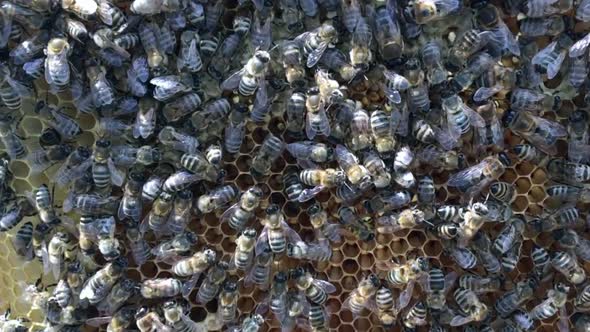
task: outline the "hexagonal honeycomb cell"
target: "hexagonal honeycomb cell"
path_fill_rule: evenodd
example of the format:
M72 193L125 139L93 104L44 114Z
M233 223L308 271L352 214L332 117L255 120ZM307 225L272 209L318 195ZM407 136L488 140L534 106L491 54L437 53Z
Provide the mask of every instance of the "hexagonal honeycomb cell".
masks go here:
M329 262L312 264L316 278L327 280L336 286L337 291L327 297L326 307L330 313L329 328L338 331L382 331L381 324L375 314L366 310L357 317L341 307L344 301L366 275L377 270L377 264L394 260L403 261L411 255L429 257L432 265L457 270L456 264L445 251L444 244L424 230L414 229L388 234L378 233L373 241L362 242L347 233L341 243L332 244L332 253ZM297 162L286 152L273 163L270 176L257 180L249 174L253 155L259 150L264 138L270 132L287 142L292 141L285 129L285 118L281 112L273 112L270 120L263 125L248 124L246 138L236 156L224 156L225 184L234 184L242 191L254 185L261 187L264 194L263 209L272 203L280 205L287 218L287 224L299 233L304 239L311 238L313 233L306 211L311 203L294 203L285 198L282 174L288 169L297 169ZM22 283L34 283L43 270L37 259L24 264L16 254L10 242L18 228L0 234L0 281L4 284L0 289L0 308L10 307L13 314L26 316L35 324L40 324L44 318L39 310L30 308L22 299ZM543 216L548 198L544 188L553 182L543 167L527 161L521 161L511 156L513 162L499 179L515 186L517 194L511 204L514 213L530 218ZM236 232L219 220L220 213L210 213L193 219L188 227L197 234L199 246L206 246L220 252L224 259L229 259L235 248ZM33 174L28 164L20 159L9 164L13 177L9 185L20 194L31 192L40 185L50 181L56 170L55 165L38 174ZM67 113L75 118L84 131L76 140L79 145L92 146L100 133L98 121L92 114L76 113L68 95L49 96L51 102L64 107ZM534 244L556 250L551 234L525 236L521 257L514 270L507 275L506 290L533 268L531 252ZM38 137L48 125L34 113L34 102L30 101L23 105L23 111L18 130L26 140L28 152L39 150ZM129 252L126 252L131 263L126 276L139 282L148 278L165 278L173 276L170 265L159 262L149 261L138 268ZM350 94L366 107L374 103L382 102L385 96L377 79L368 74L368 80L350 87ZM564 97L563 106L555 112L546 112L543 117L565 124L576 104L567 99L569 91L561 92L563 76L552 80L544 82L543 89ZM267 295L264 291L240 284L238 310L241 317L248 316ZM448 204L458 203L461 193L454 188L446 187L449 173L433 171L436 190L436 202ZM194 320L206 322L209 330L220 330L220 326L215 326L216 301L204 305L192 301L189 317ZM336 216L339 205L333 191L326 191L317 196L316 200L332 216ZM225 11L221 19L223 26L229 29L238 4L238 0L224 0ZM541 302L550 286L550 282L543 282L536 292L535 299L526 305L529 310ZM277 331L281 324L273 316L267 315L268 320L263 324L263 331ZM296 261L286 259L273 265L274 270L284 270L298 266ZM552 318L542 322L536 331L555 331L556 319ZM507 148L526 142L518 136L506 131ZM474 149L466 144L464 148L468 162L472 165L476 161ZM487 225L483 227L492 237L496 237L503 225ZM56 190L54 203L61 206L66 193ZM488 305L498 299L494 294L482 297ZM560 151L567 151L566 142L562 140L557 142ZM507 18L510 29L516 31L514 18ZM423 291L415 291L413 303L423 296ZM152 246L159 240L150 234L147 239ZM37 92L41 95L46 87L37 82ZM36 217L27 217L22 220L37 223ZM244 274L231 274L232 279L242 278ZM45 284L52 284L51 276L46 276ZM583 268L590 272L590 264L584 263ZM573 313L570 301L567 305L568 312ZM583 214L579 217L585 219L587 213L580 207ZM468 101L468 94L464 93L464 100ZM362 211L362 206L358 205L354 207ZM264 216L259 211L257 217Z

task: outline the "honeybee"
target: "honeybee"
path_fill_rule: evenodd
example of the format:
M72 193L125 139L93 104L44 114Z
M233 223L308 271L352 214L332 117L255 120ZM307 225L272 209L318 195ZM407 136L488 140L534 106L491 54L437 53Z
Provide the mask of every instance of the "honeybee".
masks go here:
M479 230L487 220L487 215L489 212L486 205L482 203L473 203L469 208L464 211L463 216L463 221L459 225L459 244L466 245L473 237Z
M126 270L128 263L122 256L108 263L102 268L87 279L79 294L80 301L88 301L88 303L93 304L97 303L104 299L107 296L114 285L120 278Z
M376 222L381 225L376 228L379 233L393 233L399 230L406 229L412 229L418 226L420 226L427 222L425 216L424 212L418 209L406 209L397 214L385 215L377 218Z
M236 283L232 281L226 281L220 293L218 298L218 302L217 317L218 321L222 322L226 324L233 322L236 318L237 314L237 304L239 297L238 289Z
M204 328L202 323L198 323L192 320L187 314L188 309L186 304L180 303L177 301L172 300L164 303L162 306L164 317L168 324L171 325L173 330L178 331L198 331Z
M264 290L268 289L270 282L270 277L271 269L273 261L273 255L272 250L267 246L260 254L256 252L254 263L248 272L244 280L244 285L249 288L253 283L257 285L260 289Z
M137 310L135 316L136 324L138 329L142 332L162 331L163 332L172 332L172 328L171 328L163 323L159 315L156 311L151 310L146 307L142 307Z
M410 329L414 329L418 326L422 326L426 324L427 309L423 302L419 300L402 318L402 322L405 327Z
M330 77L328 73L320 69L318 69L315 74L315 80L319 93L321 100L324 105L331 105L343 101L344 96L341 90L338 82Z
M516 134L520 136L542 151L550 155L554 155L557 154L557 149L555 143L558 139L567 137L567 131L563 126L558 123L550 121L534 115L527 111L522 110L517 112L513 110L508 110L504 113L502 121Z
M221 208L225 206L237 197L239 193L239 189L232 185L228 185L220 187L214 189L208 193L199 197L197 202L197 206L199 210L203 213L209 213Z
M306 113L305 130L307 138L311 140L317 135L329 136L331 132L330 124L326 113L324 100L321 95L321 90L317 87L311 87L307 92L305 101Z
M162 261L167 263L171 263L186 256L190 253L190 248L197 243L197 238L194 233L189 231L185 231L174 236L174 237L167 241L162 242L150 250L155 257L156 261Z
M559 313L561 322L557 325L567 324L568 317L565 306L567 299L567 294L569 291L570 287L562 283L557 283L552 290L548 290L547 299L533 308L530 312L531 318L538 320L545 320Z
M44 51L46 56L45 63L45 79L53 91L60 91L64 89L70 81L70 77L71 73L69 63L67 59L70 52L70 45L65 38L54 38L49 41L45 50Z
M460 288L455 290L454 295L455 300L460 308L462 312L466 316L460 315L454 316L450 323L451 326L460 326L468 323L474 321L478 322L483 320L487 317L489 310L487 306L483 303L482 303L474 292L468 289Z
M446 151L441 149L434 145L428 145L423 148L418 150L415 155L417 160L419 160L421 164L430 165L435 168L441 168L445 170L450 171L463 168L464 162L464 156L461 154L459 154L455 151Z
M391 176L385 163L375 152L369 151L364 154L363 165L367 170L372 178L373 183L376 188L385 188L390 184L391 180Z
M342 145L337 145L335 149L335 157L339 165L344 171L346 175L351 184L361 186L370 184L370 176L368 170L364 166L360 165L356 156L349 151Z
M406 146L399 148L396 154L394 159L393 168L395 172L394 179L399 185L405 188L409 188L414 186L416 181L414 176L410 169L414 156L413 152Z
M570 253L558 251L552 256L551 263L554 268L565 276L568 281L576 285L581 283L585 281L586 275L585 271L579 264L576 257Z
M388 114L381 110L374 110L371 114L370 120L370 124L371 130L375 143L375 148L378 153L386 157L394 151L396 143L392 130L392 124L393 118L392 114Z
M244 96L251 96L258 90L258 94L262 93L266 94L266 92L261 92L260 84L262 79L263 79L270 61L270 56L268 52L261 50L257 50L242 69L233 74L224 81L221 85L221 89L232 91L237 88L239 93Z
M504 163L496 156L484 158L481 162L477 164L452 175L448 180L447 185L451 187L456 187L460 190L465 192L466 197L473 197L479 193L485 187L494 180L496 180L504 173L505 167Z
M205 279L201 285L198 291L196 299L200 303L205 304L214 299L227 276L228 263L221 261L211 267L208 272Z
M318 62L328 47L333 46L338 40L338 32L331 23L326 22L313 31L309 31L302 34L295 38L295 41L299 43L304 51L304 53L307 57L306 64L308 68L314 67Z
M492 244L490 238L486 234L482 232L477 232L472 242L473 246L472 247L477 255L482 264L484 268L487 272L495 274L500 272L502 266L499 260L496 256L491 250Z
M381 193L375 197L364 202L364 207L370 213L386 213L390 211L399 209L410 204L412 198L412 194L406 190L398 191L391 192L389 191Z
M329 282L314 278L311 274L312 273L306 272L302 267L290 272L291 278L295 280L296 287L305 294L305 295L310 301L319 305L323 305L327 301L328 295L336 291L336 287Z
M442 95L442 107L445 112L447 117L448 135L439 135L441 145L446 149L449 150L453 149L458 143L461 136L467 133L470 128L485 128L485 120L476 112L465 105L459 96L452 91L447 90L443 90ZM449 137L447 139L441 139Z
M73 150L73 146L69 144L60 144L58 145L52 146L45 149L36 150L31 152L27 155L25 159L31 170L32 175L38 174L44 171L55 164L63 161L71 154Z
M556 181L568 183L573 185L577 185L581 182L586 182L590 180L590 166L584 164L571 162L566 160L562 158L552 158L547 164L546 169L549 175L552 179Z
M255 230L251 228L246 228L241 234L235 241L236 243L236 248L233 255L230 265L240 270L246 271L252 263L257 234Z
M112 289L108 296L97 305L97 309L98 308L107 312L111 314L115 313L127 300L136 294L139 287L138 283L130 279L125 278L117 283Z
M459 279L459 287L470 290L477 294L481 294L489 292L496 292L500 289L502 281L499 277L484 277L474 274L463 274Z
M443 251L452 259L462 268L467 270L473 268L477 265L478 261L476 256L469 248L460 247L456 244L451 242L445 242L445 245Z
M273 204L266 209L267 217L260 222L264 225L264 227L257 240L255 250L257 256L263 252L266 247L270 248L273 253L279 255L285 253L287 247L287 243L296 243L301 241L299 234L292 229L286 222L286 219L279 206Z
M244 319L244 320L241 325L241 331L246 332L256 332L260 330L265 321L263 316L259 314L254 314Z
M381 270L386 271L386 278L393 286L405 288L400 294L397 301L399 310L405 308L408 304L411 298L415 284L418 280L420 278L428 273L429 267L430 265L427 258L423 257L417 257L419 258L409 259L404 264L393 262L393 261L382 263L378 266Z
M147 299L159 298L168 297L172 297L177 295L181 293L182 287L182 283L178 279L172 278L156 278L143 281L140 288L140 292L143 297Z
M429 308L435 310L439 310L443 309L446 303L446 295L453 285L458 275L453 270L445 274L441 269L433 268L429 270L427 275L420 279L422 287L426 292L426 302Z
M272 165L277 158L281 155L284 148L284 142L279 138L275 136L270 132L265 138L260 148L257 153L252 160L251 168L250 169L254 176L260 178L266 176L270 173Z
M332 188L344 183L346 179L346 175L343 171L330 168L326 169L309 169L302 170L299 176L302 183L310 186L314 186L314 188L304 189L298 197L298 201L303 202L315 197L318 193L327 188Z
M378 46L379 52L384 61L389 62L397 59L401 57L404 46L404 41L400 29L399 24L396 20L397 15L390 14L396 10L392 3L388 2L378 2L378 3L373 14L373 29Z
M324 163L332 160L334 152L332 148L322 143L315 143L311 141L304 141L300 142L291 143L286 145L287 151L299 161L303 161L305 163L311 162L316 163Z
M454 0L450 1L432 0L420 0L413 2L410 9L412 14L412 18L419 24L426 24L433 21L442 19L450 15L457 13L462 7L461 2Z
M341 207L338 211L339 221L344 227L346 229L356 236L359 240L364 241L372 241L375 237L374 230L370 224L368 223L366 218L361 218L357 215L355 210L353 208L345 207Z
M185 283L182 287L182 293L185 298L188 296L196 284L201 274L215 262L217 258L217 254L211 249L204 249L203 251L197 252L190 257L178 261L172 266L172 270L177 276L186 277L191 276L190 280Z
M326 211L322 209L320 204L316 203L311 206L306 210L309 216L310 222L318 239L326 238L333 242L340 242L341 238L340 231L341 229L339 224L331 223L328 222L328 216Z
M516 310L524 303L533 297L535 282L531 279L525 279L517 283L513 289L506 292L496 301L494 307L501 317L507 317Z

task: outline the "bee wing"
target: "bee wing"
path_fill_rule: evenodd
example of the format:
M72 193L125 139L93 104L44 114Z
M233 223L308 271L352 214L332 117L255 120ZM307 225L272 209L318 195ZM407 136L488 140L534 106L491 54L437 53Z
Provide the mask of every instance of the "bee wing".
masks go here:
M473 98L474 101L479 102L483 101L491 97L497 93L502 90L502 86L499 84L497 84L491 87L481 87L474 93Z
M262 254L268 247L269 249L268 238L268 230L269 230L268 226L265 226L258 237L256 243L255 248L255 252L256 256L258 256Z
M572 58L576 58L581 56L585 54L589 45L590 45L590 34L589 32L586 36L579 40L575 43L569 48L569 57Z
M318 186L311 188L307 188L303 190L302 191L299 196L298 195L297 201L301 202L305 202L311 199L312 199L324 189L324 186Z
M403 91L407 90L410 86L410 84L409 80L405 77L401 75L394 72L387 70L383 70L383 74L386 80L390 82L395 83L396 89Z
M223 90L228 91L232 91L238 88L239 83L244 72L246 72L242 69L238 71L229 76L226 80L223 81L220 87Z
M75 221L71 218L67 216L63 215L61 217L60 215L61 224L63 228L77 239L79 238L80 234L79 235L79 230L77 226Z
M111 10L110 3L107 1L99 1L99 4L97 10L98 16L103 23L109 26L113 25L113 19L111 14Z
M307 59L307 63L306 64L308 68L311 68L315 66L323 55L323 54L328 47L328 43L326 42L321 42L319 46L310 53Z
M30 152L26 157L27 163L31 170L31 174L35 175L41 173L51 166L51 162L47 160L46 155L46 151L42 149ZM16 158L16 156L11 156L11 158Z
M108 316L104 316L106 317L97 317L86 320L86 324L87 324L94 327L99 327L102 325L108 324L111 321L112 317Z
M486 123L483 117L478 113L469 107L465 105L463 105L463 112L468 116L470 120L470 124L474 127L480 128L484 128L486 124Z
M196 285L198 280L200 276L200 273L198 273L193 275L190 279L183 283L181 290L182 297L183 296L187 300L190 295L190 294Z
M537 128L533 133L523 132L519 132L525 139L529 140L531 144L535 145L539 149L548 154L555 155L557 151L554 140L558 138L567 136L567 131L561 124L539 117L534 117ZM548 142L544 137L537 133L539 132L547 133L551 135L552 141Z
M500 21L497 29L499 34L501 35L504 42L504 47L514 55L516 56L520 56L520 47L518 42L514 37L514 36L504 22Z
M391 102L395 104L399 104L402 101L400 93L398 90L390 89L392 88L385 87L384 90L386 98Z
M565 49L564 51L560 52L557 58L549 63L547 67L547 76L549 79L553 79L559 72L562 64L565 59L567 51L566 53Z
M557 324L558 330L561 332L568 332L570 331L568 321L568 315L567 310L565 305L560 308L559 312L559 316Z
M122 186L124 182L125 176L124 172L118 170L115 165L112 159L109 158L108 162L107 162L112 181L114 185L120 187Z
M468 323L474 320L473 319L473 318L469 316L465 316L457 315L455 316L454 316L450 323L450 326L460 326Z
M330 241L338 243L341 242L341 235L342 229L340 224L333 223L331 224L326 224L324 227L323 233Z
M310 112L307 112L306 115L306 124L305 129L307 138L309 139L313 139L316 135L317 134L315 129L313 128L312 123L312 117L315 116L315 115Z
M221 216L220 219L222 222L228 222L231 217L235 211L239 209L239 203L235 203L225 211L224 212Z
M45 58L38 58L23 64L23 70L29 75L33 75L40 72L41 68L43 68L43 65Z
M557 46L557 41L553 41L553 42L546 46L546 47L535 54L530 62L534 65L542 65L543 62L545 58L549 56L550 53L554 52Z
M445 281L444 292L446 293L451 290L455 282L458 277L458 275L455 271L451 271L445 275Z
M136 78L143 83L147 82L147 81L149 77L149 72L150 71L146 70L148 65L146 56L141 56L136 58L135 58L132 63L132 68L136 75Z
M4 12L3 10L1 14L2 20L2 24L3 24L0 37L0 46L2 47L6 46L9 40L11 32L12 32L12 16Z
M252 114L260 112L266 113L266 111L261 111L261 109L267 108L271 105L269 105L269 101L267 87L267 83L265 79L261 79L259 82L259 85L257 90L255 99L252 108L253 106L251 113Z
M485 166L485 163L481 162L478 164L463 170L450 176L447 182L447 185L453 187L462 187L472 185L474 180L479 180L483 174L483 170Z
M413 292L415 284L415 280L410 280L407 284L405 289L401 292L397 300L396 299L396 304L395 306L398 311L401 310L406 307L409 303L412 297Z
M290 243L296 243L302 241L301 238L297 232L295 231L287 224L285 220L284 219L281 223L282 225L283 231L286 237Z

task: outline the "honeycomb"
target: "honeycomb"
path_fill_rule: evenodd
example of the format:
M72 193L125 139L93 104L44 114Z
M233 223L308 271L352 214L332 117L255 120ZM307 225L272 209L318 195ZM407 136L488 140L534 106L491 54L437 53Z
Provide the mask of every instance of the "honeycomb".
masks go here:
M378 262L387 262L394 258L403 261L408 255L425 256L430 259L431 265L459 271L452 260L443 253L443 247L439 240L420 229L398 231L393 234L377 234L374 241L363 242L347 234L341 243L332 243L332 255L328 264L312 263L317 278L330 281L338 290L330 295L326 305L331 314L328 328L339 331L379 331L383 329L375 314L365 311L355 318L350 311L342 309L342 304L363 277L375 271ZM273 110L271 119L263 125L248 123L246 140L236 156L224 155L225 184L234 184L243 190L257 184L264 192L263 208L271 203L280 205L288 220L288 224L306 240L313 239L313 232L306 210L313 202L299 204L288 201L284 193L282 175L286 170L297 167L295 159L285 151L273 164L270 175L261 181L250 176L249 166L253 156L269 132L289 143L295 140L286 133L286 116L277 110ZM32 310L20 298L22 281L33 284L43 271L37 260L23 264L12 248L10 241L18 227L0 236L0 280L4 286L0 288L0 309L10 308L16 316L26 315L35 325L43 321L40 311ZM543 188L552 184L543 168L511 156L514 164L507 168L500 180L516 185L516 195L511 204L514 213L528 216L542 216L545 208L552 206ZM234 251L236 234L228 225L219 221L220 211L193 219L189 226L199 237L199 247L208 246L223 254L222 260L227 260ZM23 160L11 161L10 168L14 176L10 185L19 193L30 192L42 184L49 182L58 167L51 167L40 174L31 174L29 167ZM548 233L540 235L525 233L522 255L515 271L508 274L507 289L532 269L531 248L536 244L548 249L555 249L554 241ZM67 95L49 96L51 103L64 107L68 114L75 117L84 131L77 139L79 145L92 146L98 136L98 122L92 115L77 113ZM28 101L23 105L22 118L18 130L26 140L28 151L39 149L38 137L46 125L34 112L34 101ZM558 77L542 86L545 91L564 96L563 107L556 112L546 112L544 117L565 124L572 111L583 105L583 98L574 99L570 91L560 91L562 77ZM139 281L149 278L173 277L170 265L150 261L138 267L128 253L130 265L126 276ZM267 293L253 286L247 289L240 283L239 314L243 317L253 312L257 304L266 298ZM436 188L436 203L458 203L459 193L445 185L449 176L447 172L432 173ZM366 83L351 88L365 106L383 99L383 92L376 82ZM212 322L217 308L216 300L206 305L192 303L190 317L194 320ZM315 198L335 220L340 204L332 192L323 192ZM536 290L535 297L525 308L530 309L542 301L551 284L545 283ZM281 324L271 315L267 315L262 331L277 331ZM273 265L273 271L297 267L298 261L285 259ZM505 129L505 143L511 148L524 140ZM555 331L556 317L542 322L537 331ZM498 233L503 225L486 225L484 229L493 239ZM62 203L66 193L56 189L54 201L57 206ZM563 155L567 150L567 142L562 140L557 143ZM39 95L45 95L43 82L35 82ZM222 22L231 22L233 11L226 11ZM486 303L493 303L498 296L492 294L485 297ZM413 293L414 302L425 294L420 290ZM568 313L573 314L571 296L567 305ZM158 241L150 233L148 240L152 246ZM472 165L475 161L475 156L468 153L467 158ZM579 211L587 211L588 205L578 205ZM220 330L221 326L209 325L209 330ZM590 272L590 263L585 262L583 268ZM55 282L47 275L44 284ZM263 217L263 209L259 209L257 217ZM37 221L35 216L22 221ZM556 280L563 281L563 277L557 273ZM124 234L117 237L124 243ZM231 277L236 279L244 276L239 274ZM475 272L483 272L482 267L478 267ZM398 325L394 331L400 330Z

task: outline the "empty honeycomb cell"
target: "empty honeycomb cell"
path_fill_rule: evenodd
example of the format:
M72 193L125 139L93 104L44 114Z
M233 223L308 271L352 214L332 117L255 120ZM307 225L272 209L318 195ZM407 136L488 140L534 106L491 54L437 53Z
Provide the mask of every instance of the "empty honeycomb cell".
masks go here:
M361 268L363 270L369 270L373 267L375 260L374 256L371 254L361 254L358 260Z
M359 265L356 259L345 259L342 264L342 268L344 272L344 273L349 274L356 274L356 273L359 269Z
M347 310L341 310L338 316L340 317L341 322L348 323L352 323L354 319L354 316L351 311Z
M338 330L341 332L351 332L355 331L355 328L353 326L345 324L342 324Z
M248 313L252 311L254 309L255 303L253 299L249 297L241 296L238 300L238 307L242 312L246 312Z
M286 203L283 208L283 211L287 217L292 218L296 218L299 213L299 203L295 202L286 202Z
M42 185L52 184L48 178L45 174L41 173L42 174L30 175L28 179L27 179L29 184L34 188L38 188Z
M354 258L358 256L360 251L360 250L357 244L355 243L348 243L348 242L343 246L342 251L345 257L352 257Z
M358 284L356 278L353 276L344 276L341 280L341 284L342 288L346 291L351 291L355 288L356 288Z
M411 247L417 248L422 247L426 240L426 238L425 234L421 231L411 231L408 235L407 239Z
M281 175L287 163L286 162L282 157L278 157L273 163L271 168L271 172L280 174Z
M316 196L316 200L322 203L326 203L331 197L330 192L328 191L322 191Z
M205 239L207 243L212 245L220 243L223 237L222 234L219 233L217 229L209 229L205 234Z
M391 259L392 255L390 251L387 247L379 247L374 251L375 257L378 261L387 261Z
M235 164L240 172L245 173L249 172L251 156L247 155L243 155L243 156L238 157Z
M237 167L231 164L226 164L224 167L225 172L226 170L225 181L228 182L233 182L235 179L239 174Z
M158 269L157 265L150 261L143 264L140 269L141 273L144 277L150 278L154 278L158 273Z
M43 131L43 124L39 118L29 117L28 116L23 118L19 125L20 127L24 132L27 138L28 138L34 135L36 136Z
M332 257L331 255L330 262L334 265L338 265L343 261L344 257L341 250L333 250L332 253Z
M251 175L247 174L241 174L237 177L236 181L236 185L237 184L240 190L244 191L251 187L255 184L254 180Z
M76 140L78 144L78 145L83 146L92 147L96 139L93 133L92 133L88 131L84 131L83 133L78 136L77 136Z
M19 160L15 160L10 163L10 170L14 177L19 178L23 178L27 177L30 171L29 166L24 162Z
M267 182L271 190L276 191L282 191L283 189L283 185L280 173L276 175L273 175L268 178L268 182Z
M366 318L357 318L354 322L354 324L353 325L357 332L358 331L367 331L369 330L371 326L371 322Z
M447 190L445 188L441 187L436 189L436 201L439 202L444 202L447 200L448 194Z
M377 244L376 241L363 241L359 243L359 245L362 253L363 252L373 252L373 251Z
M22 193L26 192L30 192L32 189L31 185L26 181L25 180L17 179L13 179L11 186L16 192L22 192Z
M132 269L128 269L127 274L127 276L131 279L137 281L142 281L141 274L138 270Z
M517 175L515 171L509 168L507 169L506 169L502 176L501 175L500 180L506 182L510 183L514 183L518 176Z
M424 243L423 248L425 254L430 257L435 257L439 256L442 252L442 246L440 242L438 241L428 241Z
M78 116L77 121L82 130L89 130L93 128L96 124L96 120L92 115L83 113Z
M376 236L376 240L377 244L382 245L387 245L392 241L393 237L393 235L392 234L378 233Z
M394 255L404 255L408 249L410 247L405 239L397 239L392 241L390 247Z
M271 204L275 204L279 206L283 206L285 204L286 200L284 196L280 193L273 193L270 195L269 202Z
M516 212L523 212L527 209L528 205L528 200L526 196L524 196L518 195L512 204L513 210Z
M527 209L527 214L530 215L536 216L541 215L544 209L542 206L535 204L530 204Z

